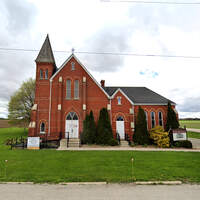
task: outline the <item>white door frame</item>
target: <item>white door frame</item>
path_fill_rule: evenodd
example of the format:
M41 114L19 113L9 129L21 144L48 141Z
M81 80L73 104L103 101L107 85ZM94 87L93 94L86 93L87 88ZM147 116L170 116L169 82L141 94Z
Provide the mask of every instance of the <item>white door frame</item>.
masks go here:
M125 127L124 118L122 116L118 116L116 120L116 133L117 131L120 137L120 139L125 139Z
M79 123L78 116L75 112L71 112L67 114L65 124L65 138L67 138L68 137L68 133L69 133L69 138L79 138Z

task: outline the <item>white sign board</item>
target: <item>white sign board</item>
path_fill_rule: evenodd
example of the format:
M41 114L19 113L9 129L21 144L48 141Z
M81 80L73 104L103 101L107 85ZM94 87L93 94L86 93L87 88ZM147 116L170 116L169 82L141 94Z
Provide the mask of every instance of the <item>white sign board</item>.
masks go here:
M40 137L28 137L27 145L27 149L39 149L40 147Z
M186 132L182 132L178 133L179 132L173 132L173 141L187 140Z

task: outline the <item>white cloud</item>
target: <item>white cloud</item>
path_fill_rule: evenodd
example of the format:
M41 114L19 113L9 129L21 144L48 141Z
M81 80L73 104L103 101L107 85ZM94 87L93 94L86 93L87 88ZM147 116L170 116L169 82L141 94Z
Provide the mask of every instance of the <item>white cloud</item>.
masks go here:
M40 49L47 33L49 33L52 46L54 50L64 50L68 51L73 47L78 51L94 51L131 52L141 54L159 54L200 56L200 26L198 20L200 16L199 8L195 6L150 5L127 4L113 3L103 3L98 0L62 0L56 1L42 0L16 0L14 4L4 0L0 2L0 24L1 28L0 39L0 46L7 47L34 49ZM191 116L200 117L199 106L198 102L200 91L199 73L200 59L167 58L157 57L113 56L101 56L77 54L78 58L85 64L97 80L106 79L106 85L137 86L145 86L176 102L180 116ZM39 52L4 52L0 51L0 116L6 116L9 97L20 85L26 78L35 76L35 65L34 60ZM55 53L56 61L59 67L67 58L69 54L65 53Z

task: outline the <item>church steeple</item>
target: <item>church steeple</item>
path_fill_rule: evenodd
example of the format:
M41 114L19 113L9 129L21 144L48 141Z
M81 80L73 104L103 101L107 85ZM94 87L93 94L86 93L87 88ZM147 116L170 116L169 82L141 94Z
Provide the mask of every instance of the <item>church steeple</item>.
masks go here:
M38 63L51 63L55 65L55 61L51 46L48 34L47 34L46 38L35 61Z

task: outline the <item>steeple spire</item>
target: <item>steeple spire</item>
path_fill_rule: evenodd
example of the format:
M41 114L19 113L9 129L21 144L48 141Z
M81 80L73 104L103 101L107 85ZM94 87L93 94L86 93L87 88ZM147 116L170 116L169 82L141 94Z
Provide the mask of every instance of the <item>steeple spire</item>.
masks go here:
M51 46L48 34L47 34L46 38L35 61L38 62L47 63L51 63L55 64L55 61Z

